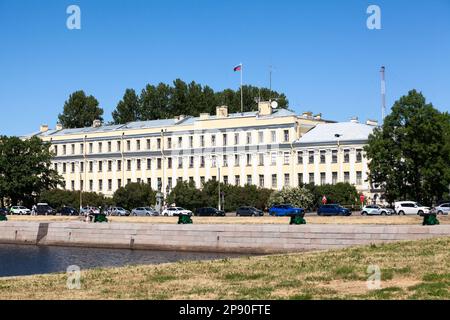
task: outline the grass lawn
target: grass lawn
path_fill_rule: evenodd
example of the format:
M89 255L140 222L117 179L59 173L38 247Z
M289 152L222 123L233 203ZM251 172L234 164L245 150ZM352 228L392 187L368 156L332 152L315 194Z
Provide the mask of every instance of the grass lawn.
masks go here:
M305 218L309 224L392 224L396 225L405 224L422 225L423 217L411 215L412 216L361 216L356 214L348 217L321 217L316 215L310 216L306 216ZM289 224L289 218L283 217L272 217L268 216L260 217L242 217L229 216L225 217L193 217L194 224ZM178 217L120 217L114 216L107 218L112 222L154 223L159 224L166 223L170 224L177 223ZM78 221L81 217L55 216L8 216L9 221ZM450 224L450 216L439 216L440 224Z
M21 277L0 278L0 296L4 299L207 299L450 299L450 237L446 238L403 242L349 248L341 250L265 256L256 256L212 261L184 262L144 266L129 266L121 268L83 270L80 290L66 290L67 275L57 274ZM378 265L381 271L381 289L368 291L366 283L368 276L367 271L368 265Z

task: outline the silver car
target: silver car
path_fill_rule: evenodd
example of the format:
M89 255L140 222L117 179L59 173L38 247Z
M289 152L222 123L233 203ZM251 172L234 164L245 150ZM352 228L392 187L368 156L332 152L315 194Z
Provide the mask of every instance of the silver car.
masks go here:
M361 215L389 215L394 214L394 210L393 209L381 207L377 205L368 205L364 206L361 212Z
M127 210L121 207L113 207L108 213L109 215L114 216L129 216L130 214L131 213Z
M136 208L131 211L131 215L136 216L155 216L159 215L159 212L149 207L139 207L137 208Z
M450 203L442 203L444 204L440 204L440 205L433 208L432 212L434 212L440 215L448 215L450 212Z

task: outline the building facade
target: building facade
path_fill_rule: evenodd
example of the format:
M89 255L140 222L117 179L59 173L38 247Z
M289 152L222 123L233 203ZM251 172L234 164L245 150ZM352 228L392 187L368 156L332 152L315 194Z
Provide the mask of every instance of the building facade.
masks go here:
M170 119L127 123L122 125L103 125L96 120L90 128L66 129L59 127L50 131L47 126L41 126L40 132L35 134L45 141L50 142L54 155L53 166L64 179L66 189L99 192L111 197L119 187L131 182L141 182L150 184L152 188L166 194L180 181L193 181L199 189L203 182L216 179L224 183L240 185L253 184L262 187L276 189L312 182L316 184L333 183L348 181L356 186L359 191L368 194L370 190L367 180L367 160L362 149L375 124L362 124L354 122L339 123L323 120L320 114L313 116L310 112L299 115L285 109L272 109L269 102L260 102L258 111L228 114L227 106L216 107L216 115L202 114L198 117L182 116Z

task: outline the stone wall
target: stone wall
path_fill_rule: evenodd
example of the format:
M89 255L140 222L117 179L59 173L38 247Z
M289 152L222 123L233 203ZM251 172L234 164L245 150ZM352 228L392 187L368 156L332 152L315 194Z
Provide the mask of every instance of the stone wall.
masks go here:
M60 222L41 223L31 222L1 222L0 227L0 243L76 246L164 250L255 253L293 252L306 250L329 249L358 245L404 240L424 239L434 237L450 236L450 225L427 226L413 225L321 225L315 224L294 226L286 225L224 225L218 224L212 225L196 224L190 225L135 223L110 223Z

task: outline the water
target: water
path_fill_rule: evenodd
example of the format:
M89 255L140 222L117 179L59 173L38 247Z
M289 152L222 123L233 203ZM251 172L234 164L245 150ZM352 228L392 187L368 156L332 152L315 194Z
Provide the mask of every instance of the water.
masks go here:
M4 245L0 244L0 277L51 273L56 272L65 272L68 266L76 265L83 269L98 267L107 267L131 265L156 264L186 260L207 260L239 257L243 254L186 252L113 249L82 248L72 247L61 247L17 245Z

